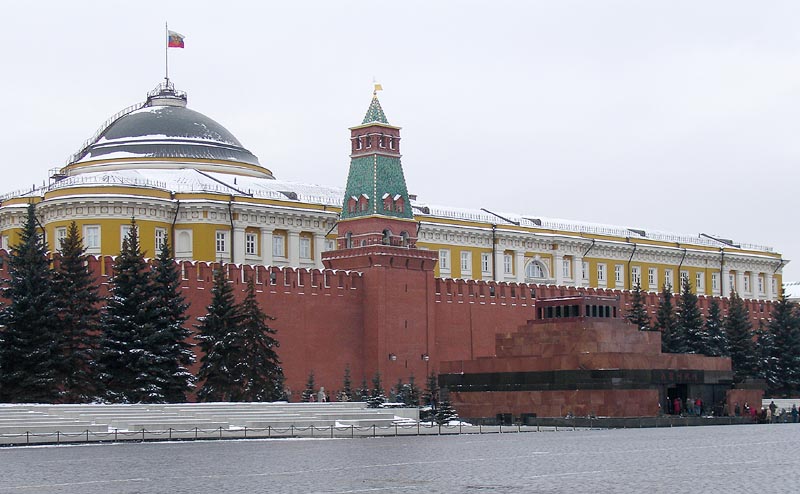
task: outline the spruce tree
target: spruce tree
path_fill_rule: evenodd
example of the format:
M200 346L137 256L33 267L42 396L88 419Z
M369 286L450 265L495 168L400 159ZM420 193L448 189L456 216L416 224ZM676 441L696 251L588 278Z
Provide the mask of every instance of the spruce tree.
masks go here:
M153 295L160 311L156 326L156 332L153 337L154 352L162 357L163 365L159 368L163 385L163 395L166 402L186 402L186 394L193 387L194 377L188 367L196 360L188 339L191 333L184 325L189 317L185 314L189 307L181 292L180 273L166 238L160 249L153 266Z
M403 403L404 401L405 386L402 380L402 378L398 378L397 382L393 389L391 390L390 395L391 401L395 403Z
M639 330L642 331L647 331L652 330L650 317L644 302L645 298L639 282L637 282L631 291L631 306L626 315L625 318Z
M309 374L305 388L302 394L302 402L309 402L314 401L315 397L315 380L314 371L312 370Z
M122 246L120 254L114 261L109 300L102 316L102 333L97 362L100 370L99 378L106 400L117 403L162 403L166 401L164 390L166 381L163 370L164 356L159 354L161 336L158 326L162 311L156 297L150 269L140 248L137 225L134 219Z
M380 372L376 372L372 380L372 386L369 397L367 401L368 407L373 408L378 408L382 406L382 404L386 402L386 398L384 388L383 390Z
M768 326L768 331L772 336L775 343L775 356L776 388L785 396L795 396L800 388L800 312L797 304L788 300L782 289L779 300L773 304L772 312Z
M732 292L730 297L727 317L724 320L724 327L728 343L735 381L740 382L755 375L756 367L755 351L749 313L742 300L736 293Z
M197 337L202 354L201 361L201 367L198 374L198 381L201 385L197 393L198 401L213 402L230 400L230 391L235 384L231 372L233 368L229 359L234 338L239 324L239 315L232 289L221 267L213 273L212 300L200 322L197 326Z
M265 314L257 301L254 281L251 277L247 282L246 295L239 308L240 319L236 342L233 346L237 354L231 359L236 363L232 371L237 378L237 384L232 401L247 401L251 402L276 401L283 397L284 377L280 360L276 351L280 344L275 337L277 331L269 326L267 322L276 319Z
M705 322L705 331L707 338L706 350L704 354L710 356L728 356L727 339L723 330L723 324L721 310L717 299L712 298L709 306L708 313Z
M426 388L423 397L424 402L428 407L429 405L432 409L436 409L439 399L439 389L437 376L432 372L427 376Z
M60 393L57 375L64 366L59 350L60 344L57 297L54 289L53 276L43 236L38 231L34 204L29 204L27 211L27 219L22 228L19 242L11 247L8 262L10 280L5 280L3 294L9 301L0 314L0 385L0 401L23 403L27 402L52 403L59 399Z
M54 288L58 300L59 314L59 349L61 365L57 370L56 381L63 392L62 403L87 403L97 396L97 391L94 362L97 353L100 310L100 299L95 275L90 270L87 256L76 224L74 220L67 229L67 233L60 246L61 255L56 265L54 275Z
M662 342L662 352L667 353L681 353L683 350L683 343L677 333L677 320L675 314L672 300L673 298L671 285L665 284L662 289L657 312L655 328L661 332Z
M356 397L355 401L362 402L366 402L369 398L370 394L370 390L367 383L366 377L362 377L362 381L360 386L356 393Z
M759 320L759 325L755 332L755 338L754 347L756 362L756 376L764 380L767 384L768 392L772 395L780 386L780 378L777 369L777 354L776 341L773 334L765 328L763 324Z
M707 338L700 309L699 310L697 297L692 291L691 284L688 277L682 277L682 284L681 297L677 307L678 314L676 328L676 333L683 342L683 351L680 353L690 353L701 354L706 350Z
M441 400L435 414L435 420L438 425L446 425L450 423L450 421L458 419L458 415L455 409L452 405L449 399L449 393L445 392L441 392Z
M408 406L418 407L420 403L421 392L415 382L415 378L413 374L409 378L409 382L407 386L407 392L405 395L405 404Z
M344 402L348 402L353 401L353 394L351 378L350 370L349 365L345 367L344 373L342 389L337 395L337 401Z

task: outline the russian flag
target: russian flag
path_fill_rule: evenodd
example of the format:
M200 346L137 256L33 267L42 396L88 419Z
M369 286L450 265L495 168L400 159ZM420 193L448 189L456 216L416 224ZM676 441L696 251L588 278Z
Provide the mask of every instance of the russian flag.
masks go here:
M184 48L184 36L174 31L168 30L168 47L177 48Z

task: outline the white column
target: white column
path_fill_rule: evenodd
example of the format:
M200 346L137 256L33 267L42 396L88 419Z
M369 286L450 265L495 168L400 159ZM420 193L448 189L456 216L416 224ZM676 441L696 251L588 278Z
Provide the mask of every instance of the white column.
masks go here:
M300 267L299 250L299 241L300 233L296 231L288 231L287 241L286 252L290 267Z
M325 238L323 234L319 233L313 233L313 248L314 250L313 255L315 263L315 267L319 269L323 268L321 257L325 244Z
M579 256L575 256L573 260L573 278L575 286L582 286L583 282L583 258Z
M750 297L754 299L758 299L762 297L762 296L758 289L758 275L759 273L755 271L750 271L750 285L752 297Z
M773 274L771 273L765 273L765 288L766 298L772 300L777 299L778 294L774 293L772 290Z
M554 262L553 269L554 273L551 273L555 279L556 285L563 286L564 282L563 275L563 254L557 253L553 256Z
M730 295L732 287L730 285L730 272L726 265L723 264L722 269L720 273L720 283L721 289L720 296L725 297L731 296Z
M504 260L504 250L496 246L495 256L495 260L494 281L500 281L504 280L505 275Z
M243 263L245 260L245 230L244 226L234 226L233 231L233 242L232 263Z
M273 237L272 230L267 228L261 228L261 251L262 263L267 266L273 265Z
M516 251L515 254L516 259L515 266L516 276L516 280L519 284L525 282L525 258L524 251Z
M744 291L744 270L736 270L736 292L741 298L745 298Z

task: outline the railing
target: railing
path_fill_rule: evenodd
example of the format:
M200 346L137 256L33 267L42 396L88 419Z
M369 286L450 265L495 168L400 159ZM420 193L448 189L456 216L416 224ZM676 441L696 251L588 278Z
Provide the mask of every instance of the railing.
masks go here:
M146 101L131 105L118 112L105 121L92 136L84 142L79 150L68 158L66 164L68 165L80 159L85 152L108 128L108 127L118 119L127 114L142 108L146 105Z
M386 437L473 434L491 434L577 430L577 427L545 427L538 425L472 425L459 422L455 424L396 424L385 426L331 426L319 427L311 425L303 427L298 426L253 428L249 427L226 429L222 427L207 429L197 427L186 429L149 430L144 428L135 430L123 430L115 429L107 432L89 431L40 433L24 432L12 434L0 434L0 446L15 446L41 444L62 444L135 441L139 442L205 440L284 438L331 438Z

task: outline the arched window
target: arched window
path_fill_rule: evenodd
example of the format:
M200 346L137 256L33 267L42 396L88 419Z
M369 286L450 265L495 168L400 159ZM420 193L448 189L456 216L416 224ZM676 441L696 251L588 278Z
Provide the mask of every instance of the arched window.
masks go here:
M409 236L408 232L404 231L402 231L400 235L402 239L402 246L407 247L409 243Z
M351 248L353 247L352 238L352 234L351 232L347 232L345 236L345 248Z
M392 231L386 228L383 232L382 243L385 245L390 245L391 243Z
M526 267L525 273L527 278L538 279L542 279L546 278L546 269L543 263L539 261L535 260L531 260Z

